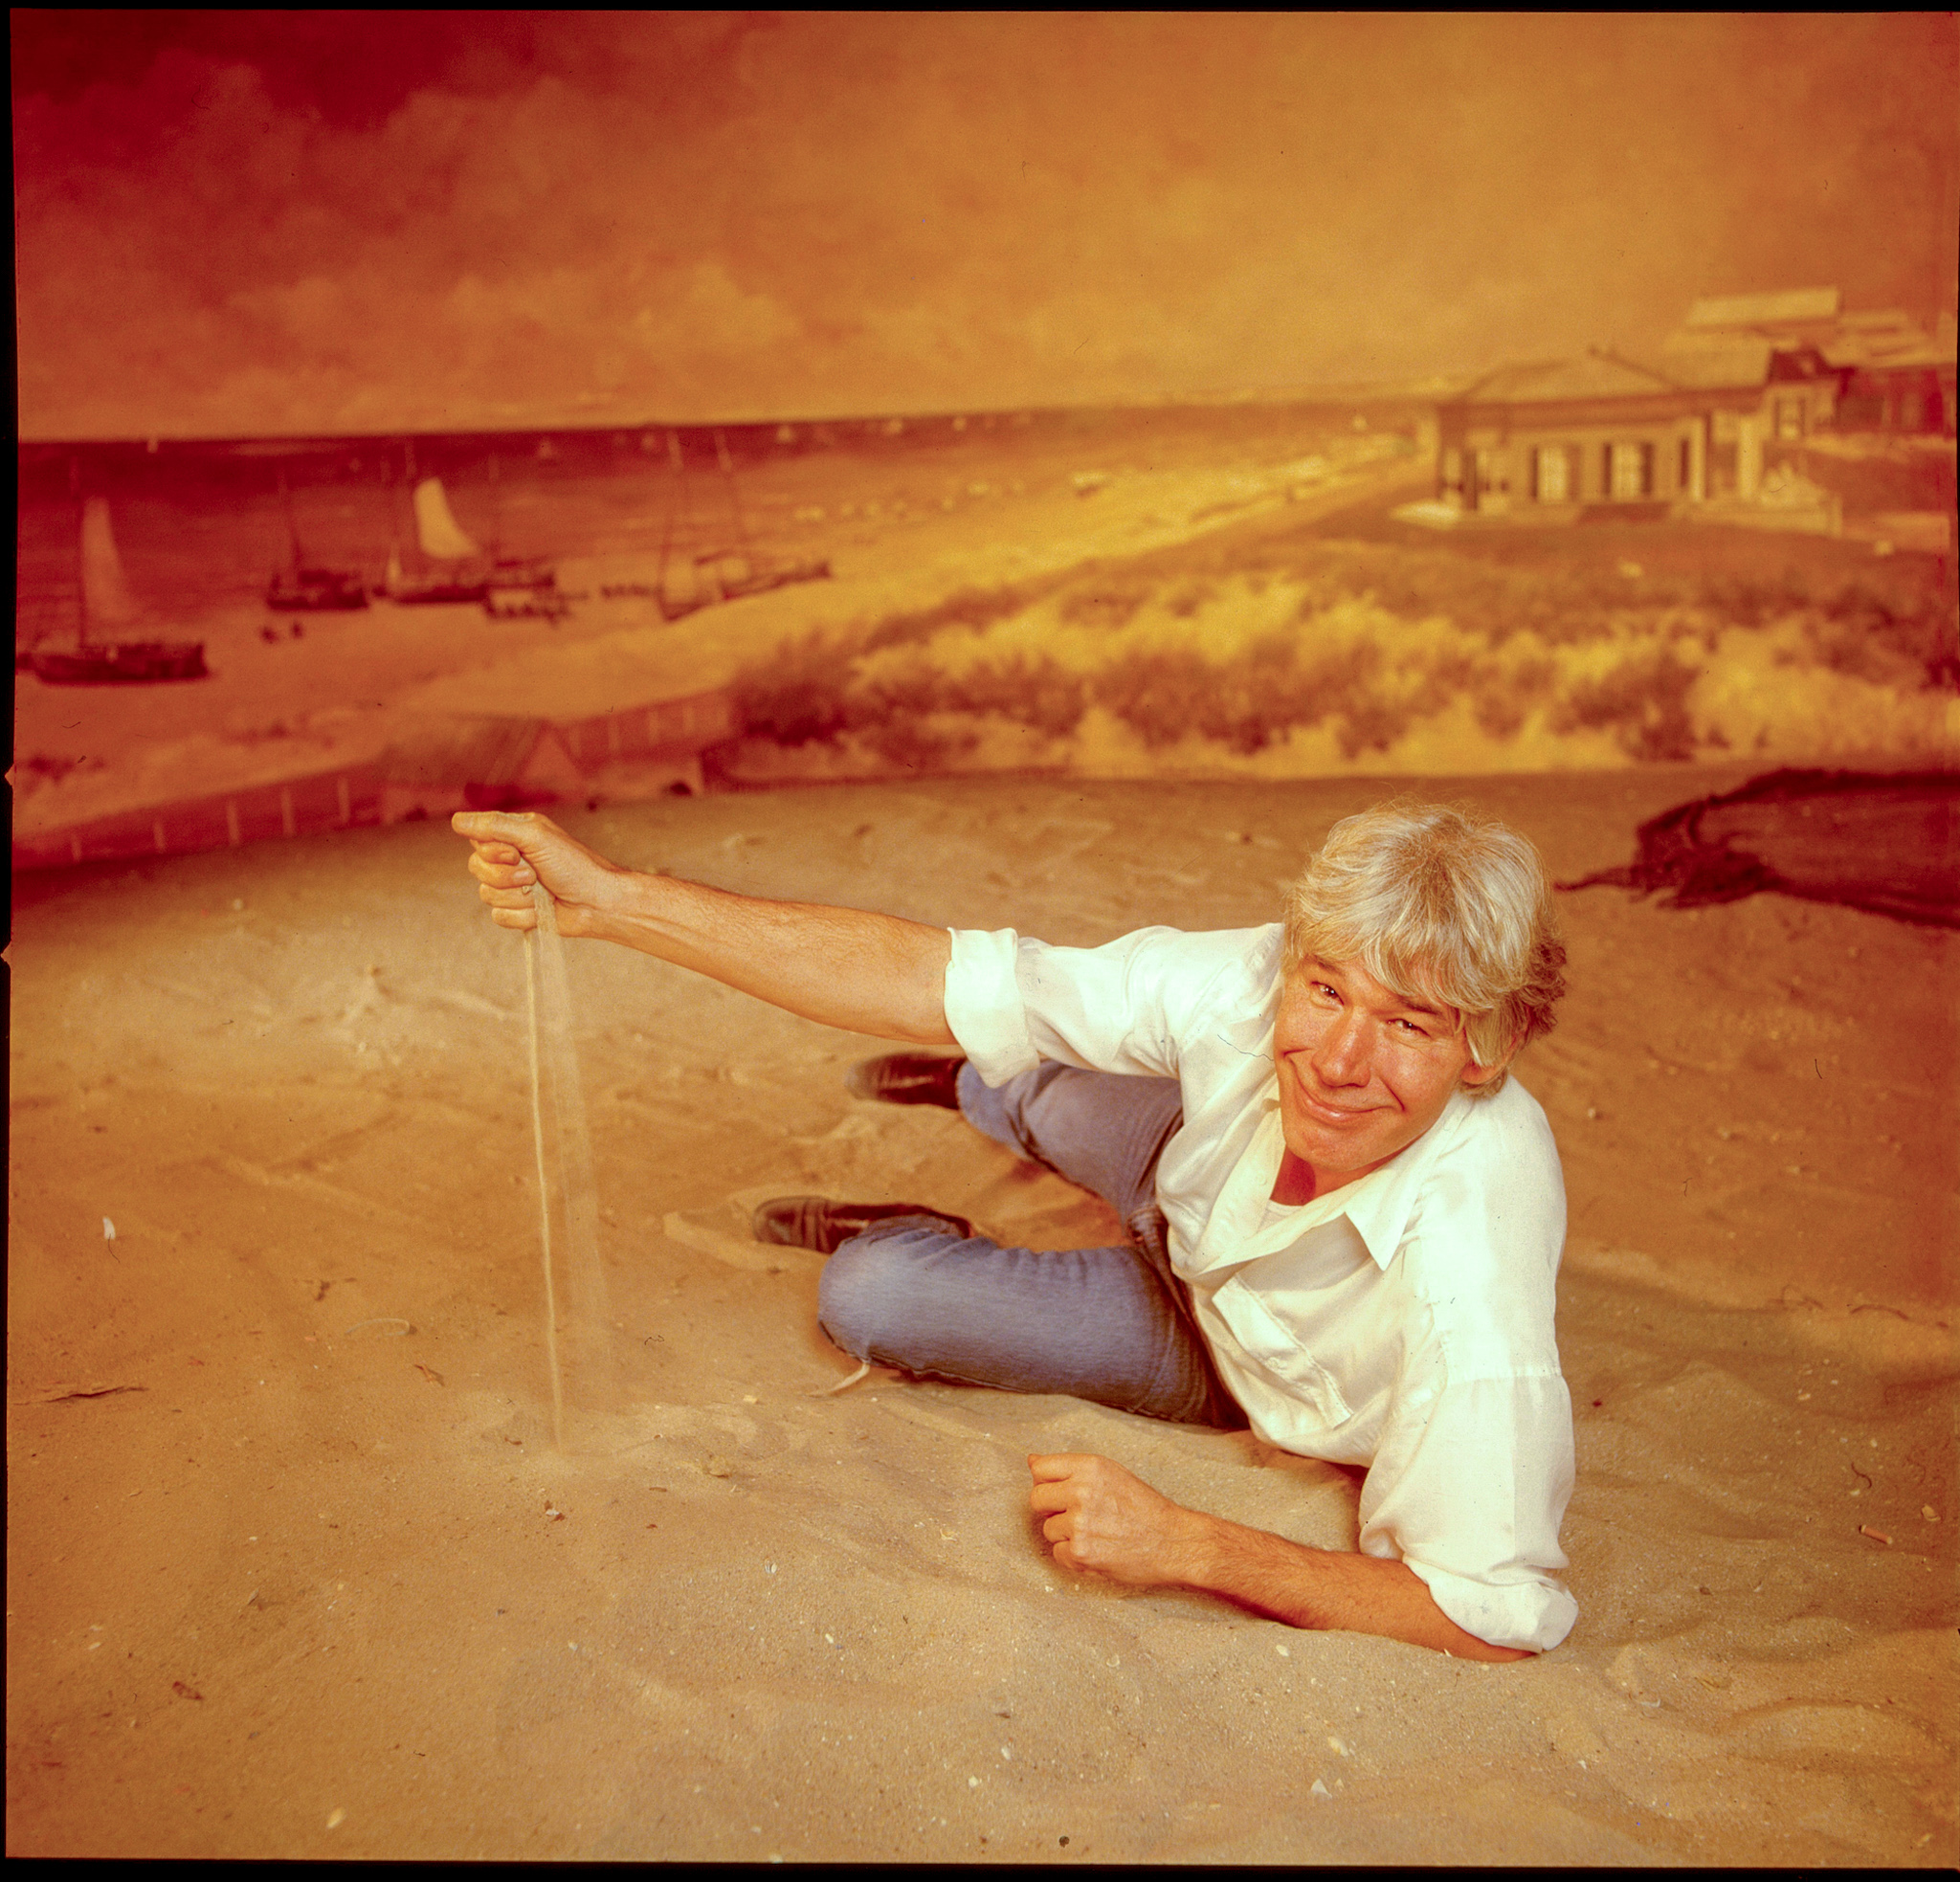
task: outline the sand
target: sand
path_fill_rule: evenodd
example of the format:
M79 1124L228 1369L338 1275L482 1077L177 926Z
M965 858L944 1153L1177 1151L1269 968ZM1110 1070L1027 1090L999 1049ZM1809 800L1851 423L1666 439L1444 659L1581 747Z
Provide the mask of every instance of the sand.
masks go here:
M1357 1487L1349 1472L1070 1401L908 1383L886 1371L831 1396L850 1366L814 1326L818 1256L747 1241L746 1205L787 1190L931 1201L1046 1247L1109 1235L1102 1207L940 1114L858 1104L840 1077L868 1047L641 958L580 943L571 958L621 1387L550 1444L519 944L483 918L448 832L412 825L17 882L12 949L7 1848L10 1855L1952 1865L1956 1486L1951 1420L1955 936L1767 896L1688 916L1602 889L1564 897L1573 982L1563 1023L1520 1067L1558 1133L1572 1205L1559 1337L1577 1414L1578 1483L1564 1531L1581 1619L1556 1652L1517 1666L1475 1667L1376 1637L1300 1632L1192 1594L1116 1591L1056 1568L1025 1514L1028 1450L1100 1450L1181 1500L1318 1544L1351 1544ZM1151 921L1201 928L1256 922L1333 818L1384 793L1375 782L1104 783L1013 778L829 786L613 808L568 820L608 853L735 888L1092 942ZM1627 860L1638 821L1752 767L1665 766L1435 786L1515 820L1566 877Z

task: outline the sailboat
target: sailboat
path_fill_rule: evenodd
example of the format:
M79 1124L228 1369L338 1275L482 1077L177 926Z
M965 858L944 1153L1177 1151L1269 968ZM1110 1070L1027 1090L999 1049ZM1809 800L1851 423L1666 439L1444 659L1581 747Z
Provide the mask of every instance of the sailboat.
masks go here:
M75 651L34 651L29 662L34 675L47 684L135 684L200 678L208 675L202 642L90 640L89 626L113 627L132 623L138 611L124 577L105 498L90 497L83 504L79 534L80 600Z
M413 486L412 497L417 541L424 559L438 565L428 573L412 577L403 571L398 548L391 551L383 591L390 598L403 604L489 603L497 591L522 590L527 593L555 588L555 572L547 563L532 560L490 559L456 520L440 477L427 476Z
M685 467L677 432L669 432L669 457L675 475L674 497L668 515L655 593L663 620L672 621L705 607L804 581L828 578L832 571L828 559L785 557L758 550L751 545L738 497L734 469L724 432L717 427L713 434L729 505L734 545L699 551L690 558L685 585L669 584L669 565L676 517L685 509Z
M439 566L421 575L410 576L403 571L398 549L391 549L384 587L390 600L409 605L481 603L488 589L488 576L479 545L459 527L451 510L441 479L431 476L414 484L412 498L418 542L424 558Z
M269 582L266 596L268 607L276 610L347 610L363 609L368 605L368 589L357 573L306 565L286 477L282 468L278 476L278 485L288 525L292 555L291 571L275 571Z
M496 552L501 543L501 526L493 543L492 575L483 602L485 612L494 618L543 618L555 623L570 612L570 598L557 590L555 566L546 559L504 556ZM493 453L488 462L493 492L501 490L498 456ZM501 504L493 513L501 525Z

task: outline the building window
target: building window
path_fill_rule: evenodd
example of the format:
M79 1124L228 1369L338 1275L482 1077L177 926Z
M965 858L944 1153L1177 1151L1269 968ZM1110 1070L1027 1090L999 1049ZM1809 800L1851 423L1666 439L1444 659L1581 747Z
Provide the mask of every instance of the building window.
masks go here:
M1548 504L1564 503L1572 500L1571 457L1568 447L1560 445L1539 447L1533 451L1533 497L1537 502Z
M1606 489L1609 498L1615 501L1638 500L1651 495L1653 480L1653 449L1649 443L1615 441L1605 448Z
M1676 484L1677 495L1683 496L1691 495L1692 487L1693 454L1691 438L1684 435L1679 441L1678 463Z
M1799 439L1805 434L1806 401L1800 396L1777 397L1774 403L1774 435L1780 440Z

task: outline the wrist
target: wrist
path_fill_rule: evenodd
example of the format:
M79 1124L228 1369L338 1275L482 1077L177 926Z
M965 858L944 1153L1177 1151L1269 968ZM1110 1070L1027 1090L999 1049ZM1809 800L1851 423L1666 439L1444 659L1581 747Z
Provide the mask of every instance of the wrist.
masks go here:
M1205 1517L1203 1530L1192 1542L1195 1576L1185 1584L1252 1607L1299 1627L1320 1627L1327 1624L1322 1612L1325 1552L1219 1517Z
M1227 1578L1225 1558L1229 1550L1229 1526L1212 1515L1176 1506L1176 1517L1166 1539L1165 1561L1170 1583L1189 1588L1215 1592Z
M657 892L653 887L660 878L602 862L580 900L560 903L560 931L576 937L618 941L627 941L635 922L651 913Z

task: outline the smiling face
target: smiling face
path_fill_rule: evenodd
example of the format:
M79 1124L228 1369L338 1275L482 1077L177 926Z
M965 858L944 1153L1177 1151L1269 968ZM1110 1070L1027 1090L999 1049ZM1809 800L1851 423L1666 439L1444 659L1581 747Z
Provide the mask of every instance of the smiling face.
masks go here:
M1459 1086L1481 1084L1497 1074L1498 1066L1475 1066L1457 1012L1394 993L1372 977L1358 962L1330 962L1308 954L1285 981L1276 1026L1274 1046L1284 1140L1292 1161L1309 1167L1313 1181L1305 1185L1282 1168L1279 1198L1298 1201L1337 1188L1367 1175L1421 1136L1437 1118Z

